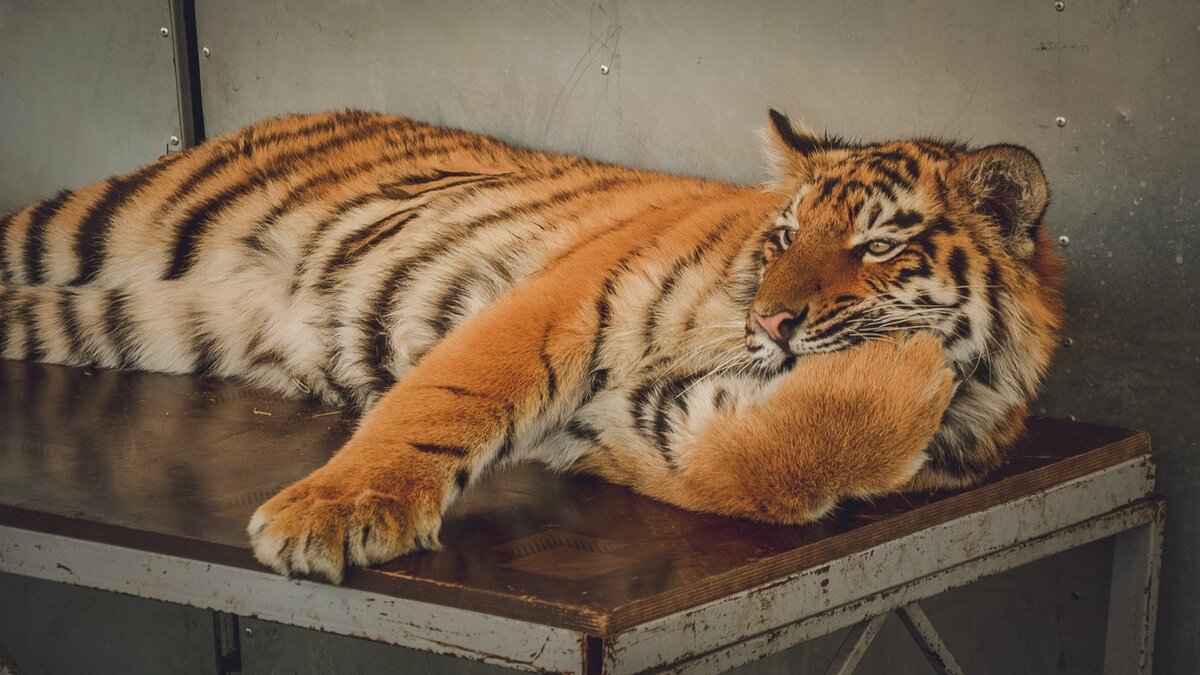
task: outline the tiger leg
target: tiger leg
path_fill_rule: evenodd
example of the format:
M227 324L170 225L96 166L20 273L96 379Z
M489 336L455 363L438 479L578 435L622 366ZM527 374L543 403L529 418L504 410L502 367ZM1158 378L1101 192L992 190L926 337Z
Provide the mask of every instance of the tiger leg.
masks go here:
M326 465L279 493L259 508L247 528L258 560L285 575L319 576L340 583L347 566L378 563L419 548L436 548L442 513L471 482L492 467L521 453L525 445L518 439L537 434L536 428L570 407L587 362L587 343L579 339L579 331L555 324L553 305L532 294L529 302L494 306L452 333L378 400L349 441Z
M918 335L891 342L871 342L853 349L803 358L771 395L733 413L724 413L708 421L691 448L677 448L678 466L674 468L651 462L631 462L619 456L584 458L584 469L627 484L644 493L686 508L779 523L801 523L819 519L845 497L868 497L897 491L921 469L927 458L925 452L954 391L952 372L945 365L939 341L928 335Z

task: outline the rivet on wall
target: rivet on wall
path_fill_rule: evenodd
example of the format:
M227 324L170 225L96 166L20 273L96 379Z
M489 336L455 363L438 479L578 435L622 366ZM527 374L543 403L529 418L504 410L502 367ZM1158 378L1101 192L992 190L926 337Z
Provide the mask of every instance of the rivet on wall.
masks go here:
M209 48L207 47L203 47L201 51L203 57L207 58L211 56L211 52Z
M244 629L244 633L247 638L252 638L254 633L253 634L253 630L251 627L247 627Z
M169 37L170 33L170 30L166 27L161 27L160 30L160 35L165 38L165 37Z
M1054 5L1055 10L1060 12L1064 11L1065 7L1065 3L1062 1L1056 1Z
M169 139L169 144L172 146L178 146L180 142L180 138L176 135L172 135Z
M608 65L603 63L600 67L600 72L603 76L608 74L610 69Z
M1062 342L1063 346L1068 348L1072 346L1073 346L1074 342L1073 338L1070 337L1066 337Z
M1066 118L1062 116L1058 116L1055 120L1056 125L1059 127L1065 127L1067 123Z
M1058 242L1061 247L1066 247L1070 244L1070 240L1068 236L1063 235L1058 238Z

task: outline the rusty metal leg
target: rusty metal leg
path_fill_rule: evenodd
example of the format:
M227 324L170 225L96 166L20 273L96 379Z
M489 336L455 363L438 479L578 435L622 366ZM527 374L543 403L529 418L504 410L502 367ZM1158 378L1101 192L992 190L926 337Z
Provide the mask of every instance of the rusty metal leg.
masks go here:
M237 615L224 612L213 611L214 631L215 662L217 675L235 675L240 674L242 670L240 648L239 624Z
M932 624L917 603L911 603L897 610L897 614L909 632L915 640L930 663L940 675L963 675L963 671L936 632Z
M1114 538L1114 548L1104 667L1104 675L1147 675L1151 673L1162 544L1162 533L1165 511L1161 505L1155 518L1145 525L1117 534Z
M879 631L890 613L884 613L851 627L835 658L826 671L825 675L850 675L855 669Z

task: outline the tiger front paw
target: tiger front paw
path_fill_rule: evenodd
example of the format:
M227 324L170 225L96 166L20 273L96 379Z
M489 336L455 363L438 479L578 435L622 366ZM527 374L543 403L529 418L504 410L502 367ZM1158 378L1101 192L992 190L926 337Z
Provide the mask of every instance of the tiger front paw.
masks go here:
M829 384L828 399L834 406L825 414L841 422L838 434L844 446L852 450L846 454L857 470L845 489L848 494L863 497L893 492L912 479L929 459L926 450L956 390L953 373L947 364L938 340L928 333L917 333L892 340L871 342L851 350L828 355L820 366L825 371L821 379Z
M283 490L258 508L247 527L256 559L283 575L316 577L340 584L349 565L364 566L386 561L411 551L438 548L437 534L441 524L440 509L432 507L431 495L412 494L405 496L384 493L368 487L346 488L348 481L324 479L319 471Z

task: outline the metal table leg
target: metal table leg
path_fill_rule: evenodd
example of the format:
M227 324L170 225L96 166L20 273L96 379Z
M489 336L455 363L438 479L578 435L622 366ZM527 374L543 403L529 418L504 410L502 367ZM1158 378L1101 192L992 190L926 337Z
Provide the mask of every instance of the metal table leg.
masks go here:
M1104 675L1147 675L1151 674L1155 622L1165 509L1160 506L1153 520L1136 528L1115 535L1104 667Z

